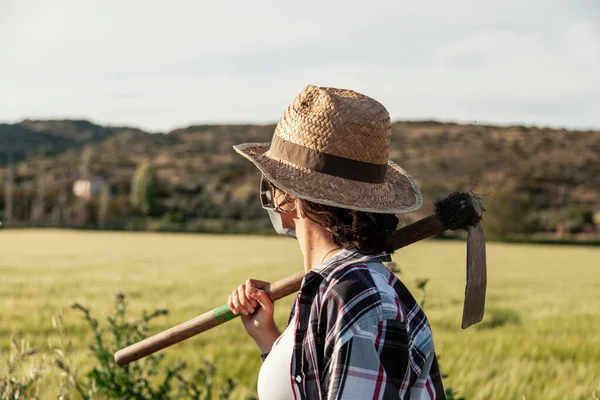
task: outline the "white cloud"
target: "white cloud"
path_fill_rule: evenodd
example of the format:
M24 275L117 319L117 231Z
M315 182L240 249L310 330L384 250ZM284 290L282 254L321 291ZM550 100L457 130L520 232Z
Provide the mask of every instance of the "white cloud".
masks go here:
M472 1L436 2L320 2L306 3L271 2L127 1L96 1L56 0L52 2L5 0L0 6L0 120L11 121L26 117L84 117L103 123L136 125L152 130L165 130L195 122L274 122L301 88L308 83L351 88L373 96L385 104L394 118L433 118L500 123L518 123L580 127L600 127L600 54L599 7L594 0L531 0L526 3L514 0L493 3Z

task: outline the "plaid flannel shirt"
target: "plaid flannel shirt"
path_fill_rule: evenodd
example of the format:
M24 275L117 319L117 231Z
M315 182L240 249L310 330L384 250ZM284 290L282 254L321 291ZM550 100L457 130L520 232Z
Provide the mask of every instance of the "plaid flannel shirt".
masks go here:
M291 367L291 382L295 399L361 399L446 399L435 353L431 330L425 315L409 291L383 263L391 261L390 254L365 255L353 249L341 251L324 263L314 268L305 275L300 291L293 304L289 321L297 314L294 344Z

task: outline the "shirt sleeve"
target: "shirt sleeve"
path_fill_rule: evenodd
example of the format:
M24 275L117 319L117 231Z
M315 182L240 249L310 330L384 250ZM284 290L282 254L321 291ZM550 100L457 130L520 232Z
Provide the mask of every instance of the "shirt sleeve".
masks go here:
M323 393L327 393L327 399L340 399L344 400L357 399L406 399L427 400L444 398L436 394L430 374L430 368L435 360L435 353L427 354L427 362L421 368L411 363L408 339L406 327L402 322L395 320L384 320L356 330L346 339L338 342L326 363L327 367L326 374L323 380Z
M375 399L380 398L379 394L386 372L382 370L380 360L372 339L362 336L354 335L336 348L333 352L329 361L326 378L322 381L325 386L322 393L327 393L327 399Z

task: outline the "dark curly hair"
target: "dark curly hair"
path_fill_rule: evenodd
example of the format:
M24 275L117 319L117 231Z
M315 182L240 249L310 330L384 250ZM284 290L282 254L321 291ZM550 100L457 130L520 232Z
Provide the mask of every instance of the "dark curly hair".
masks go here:
M396 215L358 211L324 205L302 199L298 199L301 208L308 218L328 231L332 239L337 245L346 249L357 248L362 254L375 254L383 252L393 253L394 250L389 243L391 235L398 226L399 220Z

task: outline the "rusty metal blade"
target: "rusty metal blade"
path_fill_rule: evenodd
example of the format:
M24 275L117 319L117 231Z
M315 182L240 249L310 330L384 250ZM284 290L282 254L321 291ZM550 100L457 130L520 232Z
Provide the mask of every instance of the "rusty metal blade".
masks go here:
M480 226L476 225L468 228L467 247L467 252L466 285L462 324L462 328L465 329L472 325L481 321L484 315L487 279L486 255L485 240L483 232Z

